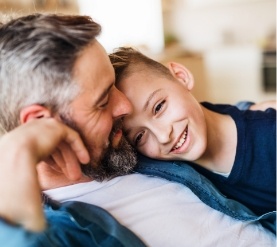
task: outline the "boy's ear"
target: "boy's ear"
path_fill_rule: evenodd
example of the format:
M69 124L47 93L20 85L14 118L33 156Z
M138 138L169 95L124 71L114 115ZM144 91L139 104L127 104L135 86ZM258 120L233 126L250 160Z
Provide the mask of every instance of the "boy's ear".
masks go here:
M35 104L36 105L31 105L24 108L20 111L20 123L23 124L33 119L38 118L48 118L52 116L51 111L47 108L43 106Z
M185 84L185 85L189 91L193 89L194 83L194 79L192 75L188 69L184 66L178 63L174 62L169 62L167 66L174 77L181 82Z

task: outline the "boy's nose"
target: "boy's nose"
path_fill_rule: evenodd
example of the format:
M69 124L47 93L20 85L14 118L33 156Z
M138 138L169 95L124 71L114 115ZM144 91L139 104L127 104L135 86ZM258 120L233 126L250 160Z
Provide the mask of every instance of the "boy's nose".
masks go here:
M159 143L164 144L169 143L171 139L172 127L171 125L163 124L164 125L159 124L155 124L154 129L153 127L153 132L155 135Z
M126 115L129 115L132 111L132 107L131 103L123 93L116 88L115 87L113 97L114 99L112 103L113 105L113 116L116 120L116 118L120 118Z

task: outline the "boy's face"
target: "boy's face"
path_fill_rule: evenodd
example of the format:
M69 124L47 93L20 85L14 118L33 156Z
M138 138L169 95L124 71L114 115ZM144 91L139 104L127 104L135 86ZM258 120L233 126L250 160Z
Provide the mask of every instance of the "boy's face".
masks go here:
M164 159L187 160L194 161L201 157L205 150L207 141L206 125L201 106L192 95L188 89L187 85L176 75L176 79L170 79L158 77L145 72L140 71L133 74L118 83L118 87L127 97L131 102L133 106L133 112L124 118L124 127L128 138L138 151L145 155L153 158Z

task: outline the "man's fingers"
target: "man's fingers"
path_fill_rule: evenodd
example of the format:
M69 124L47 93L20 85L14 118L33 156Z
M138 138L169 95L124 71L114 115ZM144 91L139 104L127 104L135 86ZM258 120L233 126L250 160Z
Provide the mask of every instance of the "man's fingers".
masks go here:
M51 168L55 170L55 171L62 172L63 170L66 166L65 161L62 154L59 149L57 149L51 154L51 158L48 159L48 161L52 160L50 161L52 162L48 163L51 167Z
M63 165L61 168L64 173L67 177L68 179L73 180L78 180L82 175L81 169L80 168L80 164L76 155L69 146L65 143L61 143L59 146L59 150L61 155L62 155Z
M44 159L52 153L56 152L57 147L64 143L68 143L66 144L70 146L70 150L74 152L80 163L85 164L89 162L90 158L88 152L79 135L77 132L60 122L59 122L53 118L44 119L36 119L31 121L34 123L26 123L29 124L33 124L37 128L29 128L29 131L37 131L40 138L35 138L36 135L34 135L34 146L37 150L37 154L41 154L40 155L39 159ZM62 160L58 156L57 157L58 160Z
M78 133L69 128L68 127L66 135L65 140L70 146L74 152L77 156L78 160L83 164L87 164L90 160L89 153L81 139Z
M50 165L58 165L64 173L70 179L76 179L80 176L81 172L79 163L89 163L89 155L78 133L63 124L52 118L44 118L32 120L8 133L4 135L0 138L0 162L1 166L0 179L0 191L2 196L0 202L0 216L10 222L21 225L27 229L34 231L42 231L45 227L45 221L41 203L40 185L38 179L36 166L40 161L44 160Z
M54 161L54 165L52 164L53 169L57 171L61 171L65 174L68 179L72 180L76 180L80 178L82 174L80 167L80 163L85 164L89 162L90 158L87 150L81 139L79 134L74 130L60 122L52 118L48 119L39 119L33 121L40 125L45 130L40 132L44 134L36 141L36 146L41 155L40 159L41 158L45 159L45 155L51 158L52 161ZM45 161L49 160L49 158Z

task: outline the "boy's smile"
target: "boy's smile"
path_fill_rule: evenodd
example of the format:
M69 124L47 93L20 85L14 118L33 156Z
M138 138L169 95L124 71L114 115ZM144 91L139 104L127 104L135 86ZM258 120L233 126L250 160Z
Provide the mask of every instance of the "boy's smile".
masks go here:
M188 125L185 129L185 131L183 132L176 145L173 147L172 152L177 153L181 150L179 149L184 149L186 145L183 144L188 143L187 139L190 139L186 137L188 137Z

